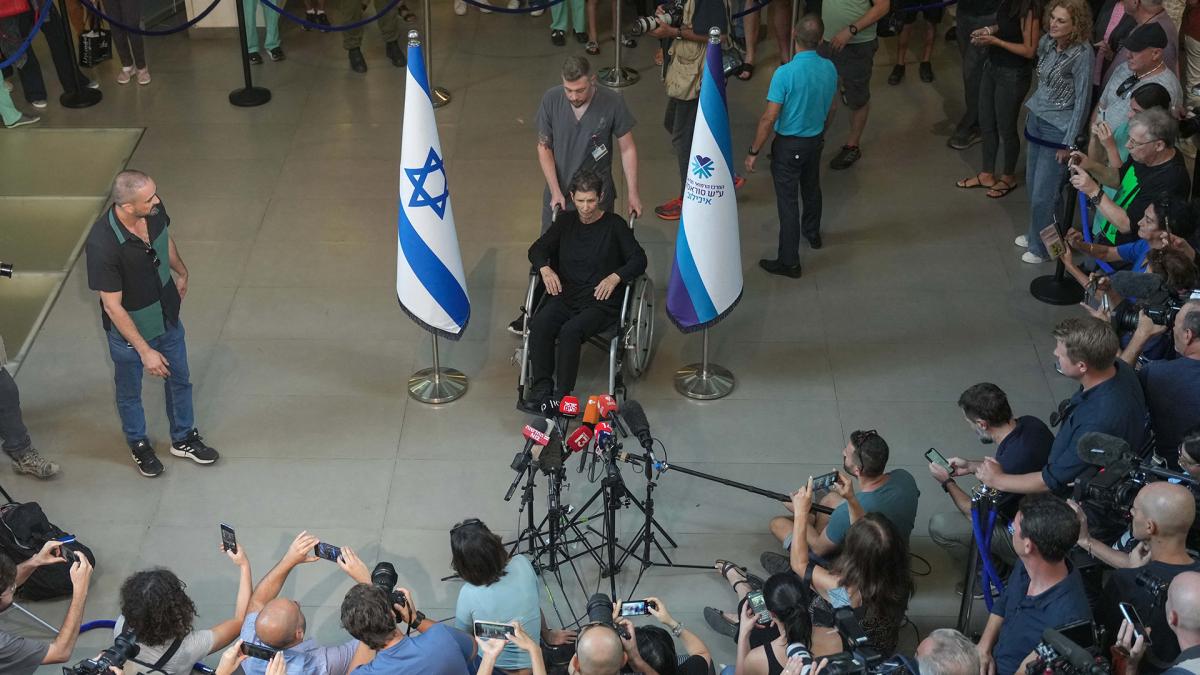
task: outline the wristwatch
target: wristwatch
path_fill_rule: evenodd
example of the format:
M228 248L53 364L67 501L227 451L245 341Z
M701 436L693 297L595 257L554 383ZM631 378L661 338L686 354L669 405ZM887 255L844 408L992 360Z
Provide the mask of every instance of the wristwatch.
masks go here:
M752 145L747 149L747 154L751 156L757 156L760 152L761 151L755 151Z
M1094 208L1098 206L1102 199L1103 195L1103 188L1098 188L1096 193L1092 196L1088 196L1087 200L1090 206Z
M859 30L855 24L851 23L847 27L852 36L856 36L858 34Z
M952 478L948 478L940 483L941 488L947 493L949 493L948 485L956 482Z
M671 632L674 637L679 638L684 630L684 626L680 623L677 623L671 628Z

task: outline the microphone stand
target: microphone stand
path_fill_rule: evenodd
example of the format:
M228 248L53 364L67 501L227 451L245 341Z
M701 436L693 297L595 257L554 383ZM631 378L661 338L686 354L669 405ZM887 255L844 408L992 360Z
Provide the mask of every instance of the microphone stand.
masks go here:
M775 492L701 472L678 465L660 462L654 467L659 470L660 474L672 470L739 489L771 498L777 501L790 503L791 496L783 493ZM829 515L833 513L834 509L830 507L814 503L811 507L812 512ZM647 460L632 455L622 459L629 462L635 463Z

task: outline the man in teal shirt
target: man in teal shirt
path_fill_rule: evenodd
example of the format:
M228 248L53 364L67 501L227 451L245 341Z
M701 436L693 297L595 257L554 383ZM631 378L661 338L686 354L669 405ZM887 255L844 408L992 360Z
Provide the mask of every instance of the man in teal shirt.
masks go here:
M822 205L819 170L824 131L834 110L833 106L837 85L837 72L832 62L816 54L825 29L819 16L809 13L795 23L796 53L790 61L777 69L772 78L767 98L767 107L760 120L755 138L748 150L745 165L748 172L753 172L757 157L773 129L776 135L772 145L771 168L777 200L780 228L777 259L761 259L759 265L768 272L796 278L800 276L799 239L801 233L815 250L821 247L820 224ZM798 206L798 197L803 200L803 224Z

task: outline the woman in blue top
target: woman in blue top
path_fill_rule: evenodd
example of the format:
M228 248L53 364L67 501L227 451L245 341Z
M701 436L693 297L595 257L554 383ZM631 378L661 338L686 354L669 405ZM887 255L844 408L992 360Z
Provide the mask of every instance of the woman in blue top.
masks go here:
M453 570L466 582L460 591L456 605L455 624L458 629L473 635L475 621L503 623L518 622L529 630L530 635L540 635L543 645L559 645L574 641L575 631L553 630L548 627L541 613L537 576L530 561L523 555L509 556L500 538L478 519L472 518L457 524L450 532ZM496 668L511 675L530 675L531 661L529 654L510 642L496 661Z
M1137 240L1130 243L1112 246L1084 242L1080 231L1072 229L1068 232L1067 241L1070 247L1099 260L1112 263L1123 262L1130 263L1134 272L1142 273L1147 271L1146 258L1150 251L1167 247L1170 241L1170 234L1188 240L1196 227L1193 212L1186 199L1165 194L1156 197L1147 205L1142 218L1138 221ZM1067 268L1080 283L1086 285L1089 277L1070 261Z

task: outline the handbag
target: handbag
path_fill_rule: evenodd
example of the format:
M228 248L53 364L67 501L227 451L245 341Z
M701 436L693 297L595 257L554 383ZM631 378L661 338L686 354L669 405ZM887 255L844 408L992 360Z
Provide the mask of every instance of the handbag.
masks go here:
M92 68L112 58L112 42L110 30L100 28L100 18L89 12L89 19L88 30L81 32L78 38L78 51L79 66L85 68Z
M5 18L17 16L33 10L29 0L0 0L0 18Z
M687 40L675 40L670 49L671 60L664 76L664 83L667 96L681 100L692 100L698 98L702 71L708 44L694 42ZM740 50L727 34L723 34L721 38L722 62L740 70L744 61ZM694 16L695 4L694 0L685 4L682 20L682 24L691 24ZM725 0L726 16L730 15L730 4Z

